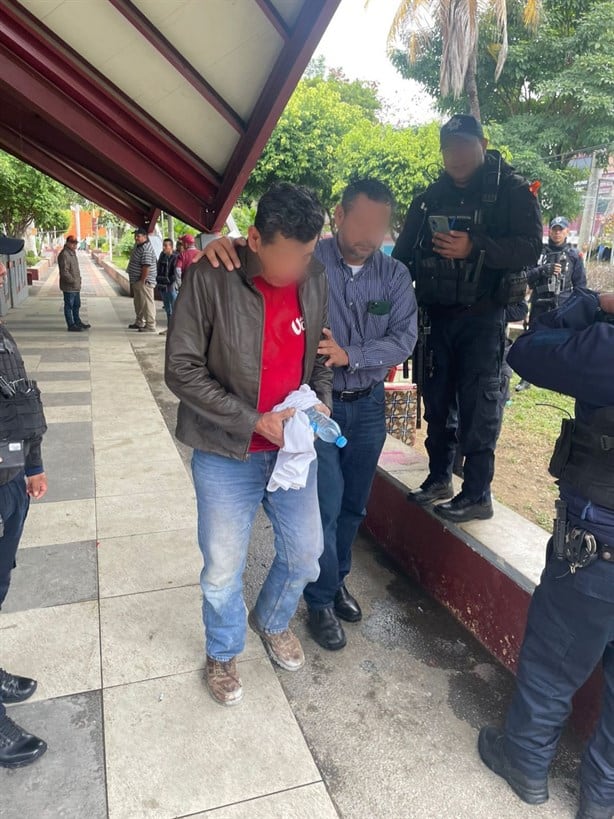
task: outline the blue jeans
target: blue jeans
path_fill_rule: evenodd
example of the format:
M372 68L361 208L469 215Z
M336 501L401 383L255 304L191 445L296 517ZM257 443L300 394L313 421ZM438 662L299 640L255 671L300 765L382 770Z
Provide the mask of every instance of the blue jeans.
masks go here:
M332 416L340 426L343 434L348 440L346 447L339 449L333 444L317 441L318 463L318 494L324 534L324 551L320 560L320 574L318 580L306 587L304 596L309 607L315 609L327 608L333 604L335 595L351 568L351 547L364 516L379 457L386 438L384 384L378 384L370 394L353 402L334 401Z
M162 297L163 305L165 311L169 320L173 312L174 306L178 296L178 292L175 286L173 285L164 288L160 288Z
M68 327L75 325L79 326L81 322L80 318L80 314L81 301L80 292L74 291L76 292L64 292L64 311L66 322Z
M518 666L516 691L507 716L505 731L506 749L515 767L530 777L538 778L547 776L563 727L572 708L572 697L587 679L597 664L602 663L605 682L600 720L583 756L581 771L581 785L591 800L601 805L614 806L614 566L601 559L571 575L566 562L551 558L533 595Z
M323 542L317 495L317 461L311 464L306 487L301 490L279 490L269 493L266 487L274 468L277 452L251 453L245 462L195 450L191 461L197 500L199 545L204 559L201 581L207 656L225 662L244 651L246 631L246 609L243 596L243 579L252 525L260 503L273 525L275 557L258 597L254 610L257 623L266 632L279 633L287 629L306 584L316 579L319 571L318 560L323 548Z

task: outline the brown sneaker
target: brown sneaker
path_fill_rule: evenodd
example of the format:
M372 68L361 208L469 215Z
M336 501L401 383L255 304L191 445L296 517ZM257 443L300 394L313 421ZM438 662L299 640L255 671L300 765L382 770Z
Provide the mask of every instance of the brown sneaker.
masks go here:
M294 633L289 628L280 633L269 633L260 628L256 620L255 613L251 611L248 617L248 622L252 630L260 636L271 659L282 668L288 671L296 671L303 667L305 659L301 643Z
M242 684L237 669L236 657L224 662L207 657L205 679L209 692L214 700L221 705L228 706L236 705L242 700L243 694Z

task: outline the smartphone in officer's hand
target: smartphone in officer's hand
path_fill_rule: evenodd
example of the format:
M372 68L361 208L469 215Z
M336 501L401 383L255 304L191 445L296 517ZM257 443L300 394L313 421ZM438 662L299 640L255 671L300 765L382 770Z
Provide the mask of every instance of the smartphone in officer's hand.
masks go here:
M434 236L436 233L447 234L450 232L449 219L447 216L435 215L431 215L429 218L429 223L431 231Z

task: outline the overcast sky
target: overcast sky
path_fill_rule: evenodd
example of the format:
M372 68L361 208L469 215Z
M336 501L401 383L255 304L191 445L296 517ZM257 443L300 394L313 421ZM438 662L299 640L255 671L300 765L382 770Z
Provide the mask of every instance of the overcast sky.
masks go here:
M394 113L388 119L409 124L418 124L435 118L428 96L422 92L419 85L412 81L404 80L392 66L386 55L386 45L387 35L399 0L371 0L365 10L365 0L341 0L340 5L314 56L324 55L327 66L333 68L340 67L350 79L374 80L380 84L380 93Z

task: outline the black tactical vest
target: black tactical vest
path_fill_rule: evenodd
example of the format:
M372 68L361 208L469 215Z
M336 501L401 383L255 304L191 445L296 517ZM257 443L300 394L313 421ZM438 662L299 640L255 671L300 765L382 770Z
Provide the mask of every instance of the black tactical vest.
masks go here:
M493 280L492 274L484 268L484 252L475 260L447 260L432 252L432 236L428 222L429 215L447 216L451 229L488 233L496 218L495 207L498 198L502 167L502 160L499 152L491 151L484 169L481 190L468 196L469 202L460 204L448 201L440 183L434 183L429 195L425 195L422 226L414 252L414 263L416 295L419 306L472 306L488 296L494 305L505 306L518 303L525 297L527 289L527 279L525 271L509 271Z
M581 495L597 505L614 510L614 407L607 407L596 410L589 424L577 420L565 419L562 423L561 433L556 443L549 470L552 475L570 486Z

